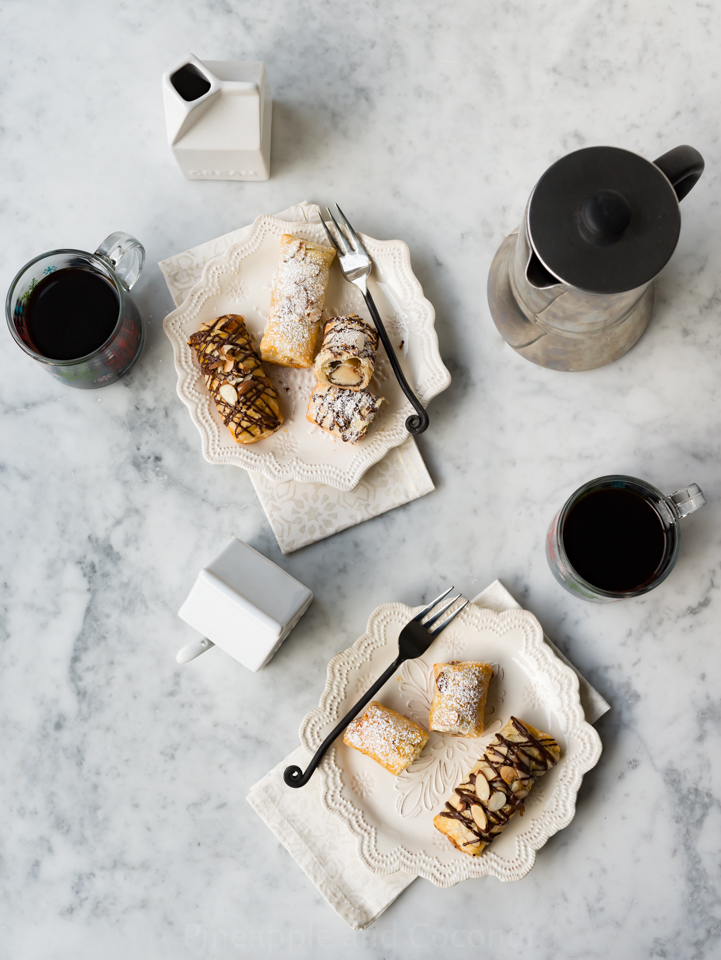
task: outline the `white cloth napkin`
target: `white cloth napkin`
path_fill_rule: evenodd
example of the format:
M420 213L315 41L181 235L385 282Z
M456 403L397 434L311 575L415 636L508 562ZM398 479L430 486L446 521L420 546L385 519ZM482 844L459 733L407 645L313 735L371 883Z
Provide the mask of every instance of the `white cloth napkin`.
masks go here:
M390 510L433 491L434 486L413 438L410 437L368 470L358 485L351 491L341 491L323 484L273 481L260 474L248 471L250 478L283 554L288 553ZM159 266L176 306L180 306L201 274L208 260L222 253L245 236L250 226L239 229L160 262ZM275 215L282 220L319 221L320 214L318 205L303 202Z
M283 770L290 764L297 764L303 768L311 757L303 746L295 750L250 789L247 800L338 914L354 929L363 929L375 921L416 877L401 871L388 875L376 875L363 865L357 856L355 839L343 823L323 807L320 795L320 777L314 777L300 790L289 788L283 783ZM555 653L579 675L581 700L588 722L594 723L611 707L545 636ZM496 580L472 600L477 605L500 612L521 607L500 581Z

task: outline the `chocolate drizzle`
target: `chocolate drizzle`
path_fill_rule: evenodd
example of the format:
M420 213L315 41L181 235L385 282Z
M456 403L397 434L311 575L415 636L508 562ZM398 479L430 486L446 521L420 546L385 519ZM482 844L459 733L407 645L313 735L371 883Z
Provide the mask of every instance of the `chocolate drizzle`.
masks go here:
M279 409L275 388L266 375L252 345L244 320L240 315L221 316L208 324L204 324L199 331L191 335L188 342L195 350L209 390L213 396L221 418L238 442L249 442L264 438L279 428L283 421Z
M308 404L307 419L333 435L339 436L344 442L355 443L364 437L385 398L377 398L367 390L353 391L317 382Z
M355 314L344 317L334 317L329 320L325 328L322 345L314 365L316 377L319 382L353 390L361 390L367 387L373 374L375 356L378 345L378 334L376 330Z
M334 317L330 318L325 328L321 351L325 351L342 360L348 357L355 357L363 359L374 360L378 345L378 334L376 330L354 313L346 317Z
M487 747L482 759L463 783L458 786L438 817L458 820L473 837L463 843L464 847L480 847L479 852L499 834L517 811L523 814L524 801L537 779L556 764L560 751L557 743L550 735L538 733L536 737L522 721L512 716L509 722ZM478 778L486 778L488 787L478 788Z

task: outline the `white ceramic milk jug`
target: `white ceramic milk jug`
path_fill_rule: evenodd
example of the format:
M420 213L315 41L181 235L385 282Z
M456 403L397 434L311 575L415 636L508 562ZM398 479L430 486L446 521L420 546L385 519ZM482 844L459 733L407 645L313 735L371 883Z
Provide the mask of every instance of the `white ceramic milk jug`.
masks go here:
M270 173L270 156L272 100L264 62L202 61L192 55L185 57L163 75L163 93L168 140L181 172L189 179L242 180L268 180Z

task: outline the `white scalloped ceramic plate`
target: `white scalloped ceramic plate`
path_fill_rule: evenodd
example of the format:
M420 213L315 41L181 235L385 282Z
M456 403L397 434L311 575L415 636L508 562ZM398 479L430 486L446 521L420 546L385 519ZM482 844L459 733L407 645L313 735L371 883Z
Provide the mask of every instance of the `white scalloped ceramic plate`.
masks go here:
M307 421L305 412L314 381L311 370L299 370L264 364L266 371L277 387L285 423L273 436L248 446L235 443L216 410L187 339L203 322L227 313L242 314L256 348L267 321L272 281L278 260L280 236L285 232L327 244L320 223L287 222L271 216L261 216L254 222L247 236L221 255L210 260L183 304L165 318L164 329L172 344L178 376L177 390L200 433L204 458L212 463L230 464L263 474L276 481L320 482L344 490L354 489L367 469L409 436L404 422L412 410L398 386L383 351L379 354L371 390L387 399L365 439L354 445L337 440ZM424 405L449 385L451 379L439 355L433 309L412 272L408 247L400 240L380 241L361 235L375 266L368 285L393 342L404 345L399 354L405 374ZM332 266L323 316L344 315L353 312L370 321L361 293L343 278L336 261Z
M373 872L383 874L404 870L446 887L468 878L491 875L505 881L521 879L532 868L537 850L574 817L576 797L584 773L594 766L603 750L597 732L585 719L579 696L578 677L544 642L542 627L531 613L519 609L498 613L469 604L420 659L404 663L399 673L382 688L376 699L427 727L433 662L478 659L494 664L495 677L488 697L486 734L477 740L433 733L419 759L402 775L395 779L376 762L338 741L319 766L323 804L344 822L357 839L360 860ZM435 828L431 820L495 734L512 714L553 735L563 749L560 763L536 783L527 801L523 817L515 816L501 836L477 859L459 852ZM366 633L329 663L326 686L318 707L307 715L300 728L300 739L307 749L314 752L329 730L397 655L397 637L402 627L418 611L397 603L381 606L371 615Z

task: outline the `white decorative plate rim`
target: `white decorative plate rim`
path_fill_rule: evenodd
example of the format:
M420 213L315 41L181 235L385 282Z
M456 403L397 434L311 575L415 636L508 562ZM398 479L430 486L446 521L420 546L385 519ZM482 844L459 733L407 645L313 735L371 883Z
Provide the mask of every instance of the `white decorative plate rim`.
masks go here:
M531 612L520 609L497 612L469 603L456 620L472 621L469 625L493 629L500 634L520 627L524 633L523 654L553 686L558 699L554 712L563 720L566 739L575 741L576 749L559 764L559 776L553 791L553 800L535 820L533 835L515 837L516 849L512 860L503 859L489 849L480 857L466 856L448 864L427 853L414 853L401 844L386 854L378 849L377 828L368 822L362 811L343 796L342 770L337 761L335 747L329 750L317 770L322 779L321 799L325 808L343 821L356 839L359 858L376 875L403 871L422 877L441 887L450 887L463 880L490 875L504 881L520 880L533 868L537 851L549 838L569 824L575 815L576 799L584 774L594 767L602 753L602 743L596 730L585 718L580 699L578 677L573 669L562 661L545 641L541 625ZM386 644L385 630L391 621L409 621L422 607L411 608L399 602L380 605L369 617L366 632L349 647L332 658L328 665L326 683L318 705L302 721L299 732L301 743L312 753L317 749L330 723L339 719L350 672L366 663L370 654Z
M210 297L220 292L220 278L258 248L266 234L292 233L325 242L319 221L287 221L264 213L255 219L245 236L205 264L201 277L191 288L182 304L165 317L163 328L172 345L177 376L176 392L188 410L201 438L203 456L209 463L230 464L263 475L274 481L318 482L346 491L354 489L366 471L410 436L404 423L413 410L405 399L399 408L387 414L383 431L372 432L354 451L355 455L348 465L340 466L330 463L308 463L296 456L279 461L271 451L260 452L251 445L220 443L221 429L212 414L213 401L208 392L197 390L198 370L193 352L182 329L182 322L199 313ZM451 377L440 356L433 305L424 297L421 285L412 270L408 245L402 240L378 241L361 233L375 264L392 263L397 273L404 314L412 318L413 351L419 355L419 374L413 387L423 406L450 385Z

